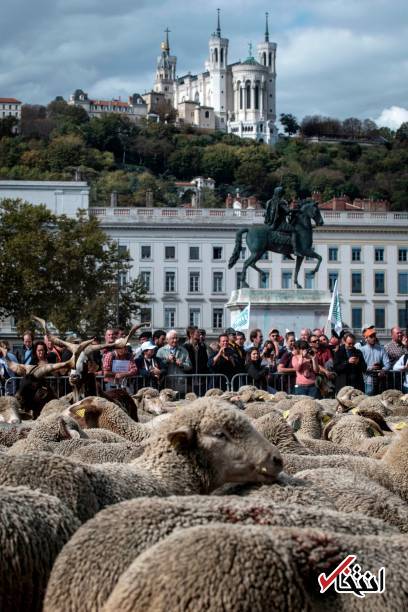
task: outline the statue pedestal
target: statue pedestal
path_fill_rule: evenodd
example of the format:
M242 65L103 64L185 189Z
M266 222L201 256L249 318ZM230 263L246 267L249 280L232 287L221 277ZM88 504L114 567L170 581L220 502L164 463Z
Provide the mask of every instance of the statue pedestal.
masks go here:
M309 289L284 289L280 290L243 288L232 292L229 301L226 305L231 314L239 312L250 303L250 324L249 329L260 328L266 336L272 328L277 328L283 335L286 330L295 331L298 336L301 328L309 328L324 327L327 321L331 299L331 292Z

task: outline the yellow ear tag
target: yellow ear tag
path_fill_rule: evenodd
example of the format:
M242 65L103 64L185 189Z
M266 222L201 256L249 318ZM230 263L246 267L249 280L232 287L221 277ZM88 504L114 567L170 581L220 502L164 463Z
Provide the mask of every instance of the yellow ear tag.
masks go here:
M354 414L357 414L358 412L358 408L354 408L350 411Z
M397 430L400 430L405 428L408 427L408 424L405 422L399 422L393 427Z
M379 437L377 436L382 436L382 434L375 430L374 431L374 436Z
M283 417L286 419L288 418L289 414L289 410L285 410L283 413Z
M80 417L84 418L85 416L85 408L84 408L77 410L76 413L77 416Z
M324 415L322 419L324 425L326 425L330 420L331 422L332 417L328 415Z

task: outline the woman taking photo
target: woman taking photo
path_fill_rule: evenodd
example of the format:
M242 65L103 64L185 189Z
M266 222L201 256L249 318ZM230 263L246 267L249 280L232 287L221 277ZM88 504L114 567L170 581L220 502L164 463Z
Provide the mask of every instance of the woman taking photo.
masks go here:
M316 354L314 350L310 348L309 344L303 340L297 340L294 345L294 352L292 358L292 365L296 373L295 394L300 395L306 395L319 400L320 395L319 390L316 386L316 377L319 372L319 367Z
M269 370L267 366L263 366L261 360L260 354L257 348L253 348L248 351L246 358L245 370L249 377L253 378L253 383L257 388L266 389L267 387L267 377Z

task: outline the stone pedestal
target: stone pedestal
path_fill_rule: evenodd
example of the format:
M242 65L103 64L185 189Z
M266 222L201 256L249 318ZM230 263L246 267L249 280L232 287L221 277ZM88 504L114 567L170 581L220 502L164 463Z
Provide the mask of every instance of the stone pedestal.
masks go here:
M307 327L312 329L318 327L323 328L327 321L331 298L331 292L309 289L284 289L280 290L243 288L232 292L229 301L226 305L231 314L240 311L250 303L250 329L259 328L267 335L270 330L276 326L283 335L286 330L295 331L298 336L300 329Z

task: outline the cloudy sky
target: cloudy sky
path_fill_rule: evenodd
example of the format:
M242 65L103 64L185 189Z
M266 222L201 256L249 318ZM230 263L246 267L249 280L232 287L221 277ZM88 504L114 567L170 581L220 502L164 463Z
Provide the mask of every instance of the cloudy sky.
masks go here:
M294 113L299 119L312 113L344 118L351 116L374 119L380 124L395 128L408 119L408 0L275 0L269 3L264 0L209 0L203 1L179 0L2 0L0 28L0 97L14 96L28 103L47 103L57 95L67 97L77 88L82 88L92 97L127 97L130 93L150 90L153 82L156 61L165 28L169 26L171 50L178 58L177 74L203 71L208 49L208 36L216 28L216 8L221 7L222 35L230 39L229 62L247 58L249 41L255 44L263 39L265 11L269 11L270 39L278 43L277 68L277 111Z

